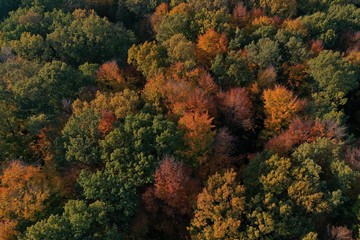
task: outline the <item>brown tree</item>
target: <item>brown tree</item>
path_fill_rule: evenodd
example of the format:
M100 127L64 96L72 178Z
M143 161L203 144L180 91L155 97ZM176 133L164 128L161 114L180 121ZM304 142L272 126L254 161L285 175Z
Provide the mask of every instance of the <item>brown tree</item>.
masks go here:
M252 114L253 116L252 107L252 102L249 96L248 91L244 88L234 88L225 92L221 92L218 96L220 100L220 108L224 115L227 122L238 127L241 127L247 130L251 129L253 127Z
M164 159L155 173L155 181L154 186L151 191L153 191L153 195L157 198L163 201L170 207L178 210L180 214L184 215L190 213L192 209L192 203L195 201L197 193L199 192L200 182L191 177L191 170L185 166L181 163L176 162L173 157L165 157ZM154 209L152 201L148 201L148 205L150 209ZM148 196L152 194L147 193Z

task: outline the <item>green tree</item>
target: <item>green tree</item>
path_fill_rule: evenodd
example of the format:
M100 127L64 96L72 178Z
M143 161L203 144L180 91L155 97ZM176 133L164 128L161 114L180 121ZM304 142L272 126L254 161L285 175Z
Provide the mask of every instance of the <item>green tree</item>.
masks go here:
M168 40L164 42L165 47L166 46L169 59L170 62L172 63L183 62L186 67L190 68L195 66L196 65L195 60L195 44L188 40L187 40L183 34L177 34L173 36Z
M190 21L188 16L182 13L177 13L173 14L169 14L163 17L162 20L157 29L157 33L156 38L159 42L163 42L170 39L173 36L177 34L182 34L188 37L190 37L189 29L190 25Z
M120 161L106 162L103 170L99 170L94 173L88 172L84 170L81 172L78 178L78 182L83 191L83 196L87 199L93 201L101 201L112 207L114 210L113 217L113 221L122 224L124 228L131 218L135 213L138 206L138 202L139 198L134 180L124 173L124 167Z
M104 239L108 240L113 239L120 239L121 237L117 231L117 227L111 224L109 217L112 211L111 206L99 201L97 201L88 205L84 201L78 200L71 200L65 204L63 215L51 215L48 219L42 220L27 229L24 235L19 238L20 239L34 240L49 239L59 240L66 239L80 240L85 239Z
M315 13L311 15L305 16L302 19L310 31L310 35L315 39L320 38L324 43L326 47L334 47L338 42L339 38L344 32L359 28L360 24L360 9L352 4L343 5L337 4L333 4L325 11L320 11Z
M254 78L254 74L249 67L246 59L240 51L229 51L226 56L221 55L217 55L212 62L211 69L215 76L216 76L217 82L221 87L227 88L239 86L245 86L252 82Z
M124 7L132 13L140 17L149 13L153 10L154 10L160 1L158 0L147 0L143 1L135 0L120 0L119 3L119 8Z
M262 38L264 39L260 39L257 43L253 42L245 47L246 52L246 56L250 59L251 62L258 65L263 68L269 67L271 65L276 67L281 57L280 54L279 44L275 41L272 40L268 38Z
M341 57L340 53L326 50L320 53L317 57L312 59L308 62L309 74L313 77L317 84L318 92L313 93L313 97L317 116L325 119L334 118L339 121L344 121L344 113L339 108L347 103L346 95L351 91L357 88L358 84L356 73L351 65Z
M165 68L165 63L166 49L162 46L158 45L154 42L145 42L139 45L134 45L129 49L128 54L128 58L127 62L136 66L138 70L142 72L145 77L149 78L155 75L161 71L164 66Z
M84 83L84 79L80 73L80 72L63 62L57 61L52 61L43 65L39 71L28 79L17 79L13 87L14 94L22 104L21 107L29 113L35 114L42 113L53 114L61 111L62 104L62 100L74 97Z
M137 189L148 183L152 183L154 173L162 157L166 155L177 155L178 150L181 145L181 137L177 131L175 124L166 120L160 115L154 115L144 112L132 116L130 115L125 118L125 122L116 128L105 137L101 142L102 159L105 163L104 168L94 173L83 171L80 175L78 181L83 190L83 195L90 200L100 200L113 206L117 214L115 214L117 220L124 223L128 222L130 217L134 215L138 202Z
M260 0L260 5L265 8L268 8L271 12L272 14L276 14L281 16L284 17L290 17L296 14L297 6L297 1L295 0Z
M100 119L99 114L92 109L88 109L78 115L73 115L69 120L62 131L65 151L66 151L66 159L69 161L78 161L90 164L99 163L101 159L100 158L100 150L99 141L101 137L101 134L98 128Z
M181 147L181 136L177 129L175 124L165 119L160 115L154 115L144 112L134 115L130 115L125 118L125 122L111 132L101 141L102 159L106 162L119 162L119 174L133 183L138 186L151 182L155 170L160 158L166 155L177 155Z
M123 58L126 56L126 51L130 45L133 38L132 33L126 30L119 25L115 25L108 21L107 19L98 17L94 11L77 10L72 13L72 21L69 25L56 27L53 32L47 36L47 40L52 49L55 51L55 55L68 62L78 64L88 62L95 63L99 63L116 57Z
M342 226L341 220L348 216L347 208L353 200L347 197L357 176L342 159L341 152L344 146L339 143L335 143L327 139L320 139L312 143L304 143L297 148L290 158L274 155L270 157L266 154L261 155L250 162L245 174L245 186L247 190L247 195L252 201L247 215L249 223L246 230L246 234L250 239L267 238L271 236L278 238L294 238L298 239L311 236L310 232L322 232L328 222L335 221ZM268 159L264 163L263 159Z

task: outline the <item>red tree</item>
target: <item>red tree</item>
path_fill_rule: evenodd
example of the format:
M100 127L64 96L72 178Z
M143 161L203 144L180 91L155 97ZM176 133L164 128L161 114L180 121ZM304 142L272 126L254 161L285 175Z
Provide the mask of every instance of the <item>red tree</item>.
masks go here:
M252 110L252 102L249 96L248 91L244 88L234 88L225 92L221 92L218 96L220 100L220 106L219 104L221 110L224 114L226 121L231 123L238 127L242 127L247 130L251 129L253 127L252 116L253 115Z

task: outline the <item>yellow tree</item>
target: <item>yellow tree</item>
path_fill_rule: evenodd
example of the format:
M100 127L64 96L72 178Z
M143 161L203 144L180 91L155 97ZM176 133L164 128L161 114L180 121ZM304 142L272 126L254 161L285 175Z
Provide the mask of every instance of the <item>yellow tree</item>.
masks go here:
M243 220L242 216L245 209L245 188L236 181L236 174L232 169L221 175L217 173L208 179L207 185L198 196L197 205L194 215L189 228L192 239L240 239L240 228Z
M291 91L282 86L275 86L275 89L268 89L264 91L263 100L264 98L264 108L266 117L264 122L266 130L268 131L269 135L272 135L278 133L291 122L291 121L302 108L304 106L304 102L296 98Z
M295 15L297 10L297 1L295 0L261 0L260 3L261 6L270 10L272 14L281 15L279 16L285 17L289 17Z

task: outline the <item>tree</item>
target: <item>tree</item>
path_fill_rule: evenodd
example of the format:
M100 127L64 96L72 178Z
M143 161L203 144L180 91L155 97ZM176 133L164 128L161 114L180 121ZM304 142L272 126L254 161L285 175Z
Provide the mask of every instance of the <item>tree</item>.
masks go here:
M260 0L260 5L265 8L269 8L272 14L277 14L283 17L290 17L296 14L297 2L296 0L292 0L288 1L284 0Z
M15 220L9 221L11 220L3 220L3 218L0 222L0 235L2 240L8 240L15 239L15 238L19 233L16 229L18 222Z
M116 226L111 226L109 220L109 216L112 211L111 207L103 202L97 201L88 205L84 201L78 200L69 200L64 207L64 212L60 215L51 215L48 219L42 220L27 229L24 235L19 239L38 240L49 238L56 240L67 239L72 239L76 240L85 239L113 239L121 237L118 233Z
M163 17L161 22L158 27L157 31L156 38L159 42L163 42L170 39L172 37L177 34L182 34L187 37L189 38L191 35L189 31L190 25L190 20L186 13L174 13L173 11Z
M155 105L160 106L160 104L164 104L169 109L171 113L181 116L187 112L207 113L212 116L216 116L217 112L216 106L214 100L215 94L218 90L218 87L208 72L204 69L200 68L196 68L190 71L187 71L186 67L183 63L179 63L167 69L167 71L163 74L159 74L149 80L145 86L144 93L147 99Z
M195 46L191 41L187 40L183 34L177 34L173 36L168 40L164 42L165 47L166 45L168 55L169 57L169 61L172 63L183 62L186 67L190 68L195 66L195 60L194 62L195 54Z
M43 59L47 59L50 55L50 51L47 47L44 39L41 35L37 34L32 34L28 32L23 32L20 37L21 38L17 41L11 41L10 43L14 52L18 55L26 59L30 60L34 60L42 56Z
M230 9L231 5L232 2L228 0L217 0L209 2L209 1L204 0L200 0L196 1L197 0L191 0L190 2L192 6L193 7L197 10L199 11L200 10L203 8L207 10L213 11L224 8L227 10Z
M5 228L5 232L9 235L16 234L18 225L26 223L26 221L31 222L36 220L41 216L41 212L45 211L51 199L53 191L46 176L42 171L40 167L28 166L19 161L14 161L9 163L0 176L0 220Z
M165 17L169 10L169 7L167 3L161 3L161 4L157 6L154 13L150 16L150 20L152 27L155 32L158 32L159 26L161 23L163 18Z
M235 164L237 159L234 155L236 149L237 137L230 132L227 128L223 127L217 131L213 144L211 152L207 160L201 167L199 175L200 175L201 179L206 179L210 176L216 173L220 173L229 169Z
M219 85L225 89L230 89L228 88L234 87L245 86L252 82L253 78L254 78L252 70L248 67L248 62L242 50L238 51L230 51L226 56L218 55L215 58L212 63L211 69L216 78Z
M322 10L314 13L313 14L302 17L302 20L310 30L309 35L314 39L320 39L323 43L326 48L330 48L335 46L338 42L339 38L343 33L347 31L351 31L358 26L358 15L359 11L357 7L353 4L340 4L336 1L329 1L335 4L326 4L329 6L322 7L326 11ZM310 10L315 4L311 3L312 6L307 6ZM320 9L323 2L315 1L320 3Z
M112 113L104 111L101 113L101 117L100 119L98 128L102 135L104 136L113 129L113 125L116 121L116 117Z
M228 42L226 37L225 34L221 34L212 29L208 29L204 34L199 36L198 39L197 47L198 49L197 56L200 61L207 63L213 59L216 55L224 53L228 50L227 49Z
M69 161L78 161L90 164L95 164L100 162L100 152L99 141L102 135L99 130L100 117L98 113L91 109L86 110L78 115L74 115L71 117L62 131L65 151L66 151L66 159Z
M15 96L19 99L20 105L29 115L43 113L50 115L61 112L62 104L62 100L70 98L77 94L80 88L85 81L80 72L63 62L56 61L46 63L36 72L37 67L36 66L29 77L30 78L14 79L15 81L12 90Z
M305 143L299 146L293 154L293 157L300 161L304 161L307 159L311 159L315 161L321 168L323 172L323 176L327 181L327 186L329 190L335 191L339 189L344 194L350 189L355 176L354 171L344 162L342 153L343 151L343 146L341 143L337 143L325 138L320 138L315 141L310 143Z
M199 189L199 182L192 178L191 177L191 170L185 166L181 163L177 163L173 158L165 157L163 161L161 162L159 167L155 173L154 180L155 181L154 188L154 193L156 197L164 201L170 206L179 210L181 214L190 213L191 209L191 205L194 200L197 193Z
M210 118L207 113L203 114L189 112L184 114L179 120L179 128L185 131L184 140L187 148L184 153L188 158L192 160L192 164L195 166L201 166L205 161L213 143L215 135L215 133L213 129L214 125L212 124L213 118Z
M359 85L356 81L356 75L350 64L346 61L342 59L340 53L326 50L320 53L316 58L310 60L308 63L310 75L315 79L318 84L320 90L324 91L326 93L333 99L339 92L343 92L345 94L354 89Z
M199 181L191 176L191 170L182 163L177 161L172 157L166 156L161 162L158 169L156 170L154 178L154 186L148 188L142 196L144 201L146 210L149 217L149 231L155 230L164 233L161 235L170 237L175 235L185 237L186 235L187 217L192 213L193 205L196 200L196 196L200 190L200 181Z
M119 2L119 7L125 7L131 12L140 17L149 13L153 10L154 10L160 1L156 0L156 1L147 0L143 1L131 0L122 0L120 1Z
M118 119L123 119L128 115L136 113L141 105L140 97L136 92L128 89L122 90L124 91L109 94L98 91L95 97L91 102L83 101L76 99L72 105L72 110L75 115L79 114L90 108L94 110L98 114L109 113L113 115Z
M326 195L319 189L319 172L321 169L310 159L302 165L293 164L292 160L275 155L271 156L264 164L263 160L257 159L249 164L246 175L245 186L250 192L246 195L253 200L248 209L248 224L244 233L247 238L254 239L271 237L280 238L288 238L291 236L300 239L305 236L310 232L314 231L314 220L322 213L329 211L329 204L325 198ZM307 209L300 207L297 204L301 205ZM307 218L311 215L311 221ZM252 174L252 178L247 174ZM298 228L299 224L303 228Z
M121 161L117 161L107 161L102 169L92 173L88 171L82 170L78 178L78 183L82 189L82 194L88 201L101 201L113 209L112 217L112 222L116 222L121 226L126 224L135 213L138 203L138 196L136 186L135 184L140 184L129 177L130 173L124 171Z
M240 237L240 228L244 222L243 216L245 208L245 188L236 181L236 174L232 169L222 175L218 174L213 175L208 179L206 187L203 190L198 196L197 206L189 228L190 233L193 239L232 239Z
M281 129L288 126L291 121L302 108L303 102L294 97L292 92L281 86L275 86L275 88L271 90L272 89L265 90L263 98L264 100L264 109L266 117L264 124L265 124L265 127L270 134L279 133Z
M115 220L124 223L128 222L135 213L138 202L138 195L137 190L152 182L154 173L161 158L166 155L178 155L178 152L181 147L181 138L174 124L166 120L160 115L153 115L145 111L133 116L130 115L125 118L125 122L107 134L100 144L101 148L101 157L104 163L104 167L93 173L84 171L79 176L78 181L83 190L83 194L86 199L102 201L114 207L116 214Z
M211 3L207 1L190 1L190 9L193 9L194 19L191 23L190 27L192 31L196 33L196 35L203 34L210 29L214 29L214 30L219 32L230 33L231 29L230 23L232 19L229 8L230 2L226 0L222 0L218 1L214 1Z
M13 12L11 12L10 16L3 21L1 25L1 30L2 32L1 39L7 41L15 40L19 40L22 33L27 32L34 34L40 34L42 35L47 33L47 26L42 26L39 24L41 20L44 16L44 10L40 7L33 7L29 8L20 8Z
M181 135L177 130L175 124L165 119L160 115L154 115L144 112L132 116L130 115L125 118L125 122L109 133L101 143L102 160L106 162L115 162L119 168L118 173L121 177L137 186L141 186L152 181L154 172L158 163L163 156L168 155L178 155L181 148Z
M312 142L320 138L324 138L331 139L335 141L341 142L345 135L345 128L332 121L325 121L306 119L295 118L290 124L288 129L276 136L269 140L266 144L266 149L274 151L278 153L287 153L291 151L294 146L307 142Z
M269 67L271 65L276 67L280 59L280 53L279 44L275 41L272 40L268 38L261 38L257 43L253 42L245 47L246 55L250 60L253 63L263 68Z
M99 87L103 89L118 90L124 89L127 85L127 84L119 67L116 62L117 61L111 61L105 63L101 65L97 72L97 78Z
M149 78L155 75L160 72L165 65L165 63L163 59L165 54L164 48L158 45L154 42L145 42L140 45L134 45L129 49L128 54L128 58L127 62L136 66L138 70L142 72L145 77Z
M324 138L319 138L315 141L301 144L293 153L290 158L264 153L251 160L244 177L244 186L248 189L247 196L253 199L249 212L249 221L255 223L256 227L250 223L246 232L259 238L265 238L270 235L279 238L287 238L291 236L297 238L305 237L311 232L318 232L325 229L327 223L333 221L341 225L343 217L348 216L344 207L352 201L347 193L350 189L356 177L350 167L346 165L341 156L343 145ZM303 228L297 228L300 224Z
M343 112L339 108L346 103L347 100L346 95L351 91L357 88L358 85L356 73L348 62L342 59L340 53L326 50L321 52L317 57L312 59L308 62L309 70L309 74L313 77L317 84L319 90L318 93L313 93L313 97L315 104L316 111L318 116L324 119L334 118L338 121L343 121Z
M60 10L55 10L51 12L45 12L44 7L36 4L34 6L26 8L20 8L13 12L9 17L5 19L3 24L1 24L1 29L2 33L1 38L4 44L14 47L14 52L30 60L42 60L48 61L58 59L53 50L49 45L47 39L48 34L52 33L55 28L61 28L71 23L71 15Z
M220 108L224 114L226 121L238 127L241 127L247 130L251 129L253 127L252 118L252 102L246 89L244 88L233 88L225 92L219 93L220 104Z
M72 22L68 25L56 27L53 32L47 35L47 40L58 56L68 62L79 65L86 62L99 63L117 57L122 57L126 56L126 52L132 41L132 33L126 30L121 26L110 23L107 19L98 17L94 11L79 10L75 10L72 15Z

